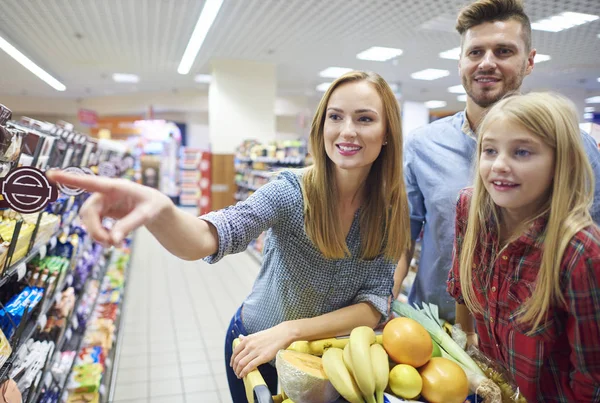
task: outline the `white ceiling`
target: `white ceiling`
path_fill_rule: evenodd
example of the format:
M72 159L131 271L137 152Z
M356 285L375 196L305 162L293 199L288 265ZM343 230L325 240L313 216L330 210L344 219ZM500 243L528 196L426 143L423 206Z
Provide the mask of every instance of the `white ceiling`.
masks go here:
M278 91L281 95L315 95L314 87L325 80L318 78L318 72L330 66L372 70L381 74L390 82L400 84L404 98L417 101L439 99L448 101L450 108L463 106L455 101L456 95L447 93L446 88L459 83L456 61L438 58L439 52L459 46L459 37L453 29L457 12L466 1L449 0L226 0L188 76L178 75L177 68L204 2L200 0L0 0L0 34L68 87L63 93L54 90L0 51L0 95L23 95L79 98L114 94L196 88L206 89L192 80L196 73L209 73L211 58L237 58L277 63ZM553 60L536 65L534 72L526 81L526 88L552 88L580 98L600 94L600 19L559 33L533 31L533 42L539 53L551 55ZM526 9L533 21L566 11L600 15L600 0L526 0ZM398 47L404 50L403 55L393 61L383 63L358 60L355 54L372 46ZM411 79L409 74L427 68L450 69L450 76L430 82ZM142 80L137 84L117 84L110 79L114 72L139 74Z

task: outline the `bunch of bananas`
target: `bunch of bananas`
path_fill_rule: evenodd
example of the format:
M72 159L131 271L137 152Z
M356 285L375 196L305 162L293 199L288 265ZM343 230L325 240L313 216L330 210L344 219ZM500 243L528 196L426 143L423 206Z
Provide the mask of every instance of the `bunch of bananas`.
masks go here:
M383 403L384 391L388 385L389 375L389 363L388 356L383 347L377 343L374 331L370 327L362 326L352 330L347 344L343 348L332 347L325 350L322 357L323 368L330 381L337 391L350 403Z

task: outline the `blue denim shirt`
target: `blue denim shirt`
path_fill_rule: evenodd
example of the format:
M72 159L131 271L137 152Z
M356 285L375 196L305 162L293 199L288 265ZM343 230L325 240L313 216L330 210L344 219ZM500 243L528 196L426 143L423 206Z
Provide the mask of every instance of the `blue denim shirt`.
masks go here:
M455 301L446 291L446 284L452 263L452 256L455 231L455 209L459 190L472 185L477 141L465 118L465 112L460 112L452 116L441 119L411 132L406 138L404 146L404 160L405 178L410 208L411 230L412 240L417 239L423 230L422 247L418 271L409 296L409 303L429 302L438 305L440 309L440 317L453 321L455 316ZM595 197L591 213L595 222L600 224L600 153L596 141L586 133L582 133L585 147L595 174Z
M341 259L326 259L304 232L304 206L301 186L301 173L283 172L274 180L261 187L246 200L235 205L200 217L214 225L218 231L219 245L217 253L204 259L210 263L215 263L226 255L244 251L251 240L255 238L263 231L268 230L263 252L263 263L253 288L243 305L242 320L245 328L251 334L274 326L284 321L314 317L361 302L368 302L382 314L382 321L387 319L390 309L395 263L381 255L370 261L359 259L361 245L359 211L355 216L346 240L351 256Z

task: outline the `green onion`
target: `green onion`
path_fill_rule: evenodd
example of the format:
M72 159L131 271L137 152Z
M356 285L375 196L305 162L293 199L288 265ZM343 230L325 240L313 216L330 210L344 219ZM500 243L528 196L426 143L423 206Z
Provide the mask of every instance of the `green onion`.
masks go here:
M396 300L392 304L392 310L398 315L413 319L422 325L428 332L437 344L457 361L474 373L479 375L486 376L474 360L448 335L442 327L439 318L433 318L422 311L414 308L409 305ZM437 312L437 307L429 306L428 312L430 315Z

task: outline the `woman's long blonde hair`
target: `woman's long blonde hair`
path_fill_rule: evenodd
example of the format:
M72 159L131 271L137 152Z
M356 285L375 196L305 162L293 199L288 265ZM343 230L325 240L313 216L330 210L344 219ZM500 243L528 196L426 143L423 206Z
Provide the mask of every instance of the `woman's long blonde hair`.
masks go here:
M303 176L303 187L305 218L305 229L309 237L326 258L339 259L350 255L338 213L338 198L334 163L329 158L326 153L324 139L324 126L328 102L334 90L345 83L367 81L375 88L382 100L386 131L385 138L387 142L372 165L365 184L366 198L361 210L360 222L361 238L361 254L360 258L370 260L384 253L387 258L397 261L410 246L409 215L402 165L402 137L399 106L393 92L384 79L377 74L369 72L354 71L346 74L334 81L322 98L312 122L310 137L310 146L314 163Z
M553 184L548 202L534 217L530 217L529 224L539 217L549 214L544 236L543 249L536 285L531 298L522 305L519 322L532 325L532 332L545 322L548 311L551 307L565 302L561 289L561 265L564 252L574 235L584 228L594 224L589 211L593 202L594 181L593 172L584 149L575 108L571 101L555 93L531 93L524 95L514 95L504 99L491 108L480 125L478 137L477 166L473 195L470 206L467 228L460 253L460 282L465 303L472 312L483 313L483 308L476 299L473 282L473 269L474 255L480 246L479 240L486 237L490 231L500 232L500 210L490 197L479 174L479 162L482 152L482 139L491 124L501 119L507 119L534 134L554 150L555 162ZM490 217L495 225L489 229Z

